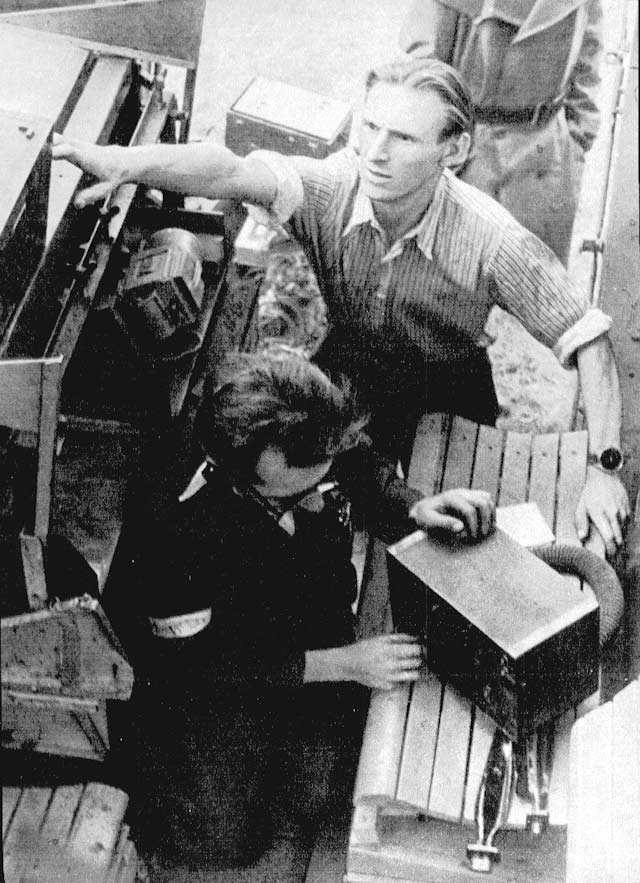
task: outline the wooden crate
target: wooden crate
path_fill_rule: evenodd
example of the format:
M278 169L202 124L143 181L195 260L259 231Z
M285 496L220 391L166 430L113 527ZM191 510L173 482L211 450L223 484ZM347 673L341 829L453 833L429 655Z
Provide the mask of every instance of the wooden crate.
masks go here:
M3 867L5 883L108 883L133 883L136 877L137 859L135 847L129 838L129 829L123 820L128 801L127 795L118 789L99 783L61 785L57 788L37 787L2 787Z

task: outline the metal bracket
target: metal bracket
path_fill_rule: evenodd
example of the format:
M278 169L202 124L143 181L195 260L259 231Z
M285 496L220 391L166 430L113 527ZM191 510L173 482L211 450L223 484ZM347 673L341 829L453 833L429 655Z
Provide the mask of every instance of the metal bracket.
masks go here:
M583 240L580 250L582 252L590 251L595 254L604 252L605 242L602 238L599 237L594 239L587 239Z

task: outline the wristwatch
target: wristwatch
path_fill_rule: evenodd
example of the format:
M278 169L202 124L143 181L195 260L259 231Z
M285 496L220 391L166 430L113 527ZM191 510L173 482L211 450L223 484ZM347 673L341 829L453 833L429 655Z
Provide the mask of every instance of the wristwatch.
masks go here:
M588 459L589 464L594 465L606 472L613 473L619 471L622 467L624 460L622 452L618 447L611 446L604 449L598 454L593 453L589 454Z

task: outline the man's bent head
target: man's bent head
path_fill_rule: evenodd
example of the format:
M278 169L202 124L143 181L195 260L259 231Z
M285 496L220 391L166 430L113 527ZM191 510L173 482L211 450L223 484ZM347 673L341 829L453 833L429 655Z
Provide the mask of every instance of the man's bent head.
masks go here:
M265 451L274 450L281 452L287 466L302 469L328 464L337 454L354 446L361 440L366 418L358 411L347 385L334 383L317 367L300 354L286 349L274 348L255 353L229 355L214 377L208 378L196 424L196 434L206 455L228 471L231 477L243 482L256 483L256 465Z

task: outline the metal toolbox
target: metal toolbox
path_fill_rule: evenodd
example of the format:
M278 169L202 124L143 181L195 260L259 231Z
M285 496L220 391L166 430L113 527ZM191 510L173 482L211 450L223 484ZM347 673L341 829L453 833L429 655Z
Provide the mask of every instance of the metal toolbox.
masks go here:
M256 149L267 149L293 155L306 155L318 158L323 158L347 144L353 115L348 104L320 94L264 77L255 77L227 112L225 144L236 153L243 156Z
M593 594L580 589L499 530L479 544L438 540L419 531L388 548L391 601L395 626L398 631L425 634L427 666L485 711L512 739L518 740L594 693L598 686L599 647L598 630L598 606Z

